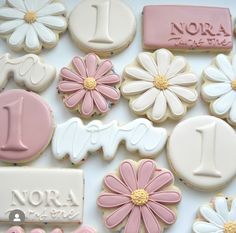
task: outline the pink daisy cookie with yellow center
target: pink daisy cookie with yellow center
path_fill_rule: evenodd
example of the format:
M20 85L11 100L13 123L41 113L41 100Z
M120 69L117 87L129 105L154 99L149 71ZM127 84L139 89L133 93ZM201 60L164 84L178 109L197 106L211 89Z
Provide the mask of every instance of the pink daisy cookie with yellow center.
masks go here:
M70 66L62 68L60 75L62 79L59 81L58 88L59 91L62 95L65 106L71 110L79 112L80 116L85 117L90 117L95 114L99 115L108 112L112 104L116 103L120 98L119 85L121 80L120 76L116 74L113 70L113 63L109 60L101 60L95 53L91 53L84 57L86 58L76 57L73 58Z
M165 169L158 168L153 160L141 160L139 163L131 160L127 160L122 162L117 173L107 175L104 179L104 191L99 196L96 203L101 207L104 212L104 217L105 225L108 229L117 230L124 228L123 233L161 233L166 226L173 224L176 220L176 204L181 201L181 195L179 189L173 185L174 178L171 172Z

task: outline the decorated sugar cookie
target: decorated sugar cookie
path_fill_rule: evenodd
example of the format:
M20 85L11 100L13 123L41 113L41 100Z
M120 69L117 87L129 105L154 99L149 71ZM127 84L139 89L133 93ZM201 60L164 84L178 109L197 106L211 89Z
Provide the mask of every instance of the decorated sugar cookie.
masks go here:
M176 221L176 212L175 208L181 199L180 191L173 184L174 178L171 172L165 169L158 168L153 160L141 160L140 162L136 162L129 160L122 162L117 173L107 175L104 179L104 190L97 199L97 204L101 207L104 212L104 219L105 225L108 229L117 230L124 228L124 233L145 233L161 233L168 226L172 224Z
M6 0L6 5L0 8L0 35L2 38L6 38L8 44L10 48L17 51L23 49L28 52L38 53L41 51L42 47L46 48L50 48L54 47L57 43L59 38L59 33L63 32L67 27L67 22L64 16L65 8L63 4L55 0Z
M15 89L13 90L5 91L0 94L0 143L0 160L3 161L13 163L20 163L29 161L40 155L46 148L50 142L53 133L54 127L52 112L46 102L38 95L34 93L25 91L23 90Z
M161 122L168 118L178 119L184 116L187 108L195 103L198 97L198 94L195 88L197 81L196 75L190 72L185 58L178 56L174 57L171 52L165 49L160 49L153 53L143 52L139 54L136 60L125 68L124 75L125 82L123 82L121 90L124 97L128 99L130 107L137 115L146 115L151 120L155 122Z
M232 198L222 197L215 197L217 198L213 199L211 203L203 205L200 207L198 215L193 225L193 232L196 233L205 233L209 232L220 233L235 233L236 231L236 199Z
M116 103L120 98L120 93L118 87L121 79L113 70L113 66L111 60L100 60L98 56L92 53L83 58L79 57L73 57L70 67L63 67L60 74L61 78L58 85L58 89L62 96L65 106L71 110L77 111L80 116L89 118L95 114L104 114L108 112L112 104Z
M139 155L143 157L153 157L159 154L163 149L167 140L167 131L163 128L154 127L151 122L146 119L140 118L121 126L115 120L108 124L103 124L101 121L95 120L86 125L78 118L73 118L61 124L56 127L52 142L52 152L56 159L61 159L68 155L72 163L77 164L86 159L87 155L91 152L95 152L101 149L104 159L109 160L114 158L121 142L124 142L128 151L135 152L139 152Z
M204 70L203 75L204 83L202 87L202 96L204 100L210 103L210 109L213 115L227 120L232 125L236 126L236 55L230 56L229 57L223 54L219 54L213 61L211 65Z
M222 188L236 176L236 163L232 162L236 160L236 134L233 128L224 121L218 118L207 115L205 116L199 116L187 119L179 123L172 132L169 138L167 149L167 157L171 167L178 177L186 184L201 191L217 190Z

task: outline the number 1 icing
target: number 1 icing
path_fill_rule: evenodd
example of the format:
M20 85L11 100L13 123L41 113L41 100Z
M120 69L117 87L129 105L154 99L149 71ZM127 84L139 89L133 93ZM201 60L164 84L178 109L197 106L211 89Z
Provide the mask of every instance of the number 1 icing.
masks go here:
M121 126L118 125L117 121L114 121L108 124L102 124L102 121L94 120L85 126L79 118L72 118L66 122L57 126L54 135L52 142L52 148L53 154L57 159L61 159L67 155L69 155L71 161L76 164L82 161L89 152L94 152L100 149L103 151L103 157L107 160L113 159L117 150L119 144L123 141L125 141L126 148L130 151L138 151L141 156L146 157L152 157L160 153L166 144L167 136L167 131L163 128L154 127L151 122L146 119L137 119L125 125Z

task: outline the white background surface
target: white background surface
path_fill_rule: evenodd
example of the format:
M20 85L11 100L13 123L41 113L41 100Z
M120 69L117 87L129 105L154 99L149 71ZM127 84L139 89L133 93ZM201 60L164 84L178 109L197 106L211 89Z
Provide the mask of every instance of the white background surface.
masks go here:
M103 161L101 152L95 153L87 158L89 159L79 168L84 169L85 177L85 186L84 225L89 225L95 227L99 233L109 233L103 225L101 212L96 205L96 198L101 190L103 177L110 171L116 170L120 162L125 159L131 159L138 160L139 156L126 151L122 145L117 152L116 158L110 162ZM163 0L124 0L132 9L135 14L137 21L137 32L134 41L129 48L120 54L112 58L116 73L122 74L123 68L133 60L142 49L141 22L141 13L144 5L155 4L170 4L218 6L230 8L234 24L236 16L236 0L195 0L187 1L181 0L177 1ZM236 193L236 180L234 180L223 190L216 192L204 193L193 190L183 184L176 178L176 185L181 189L183 197L181 203L178 208L178 215L177 222L164 232L171 233L190 233L197 209L202 204L209 201L214 195L222 193L233 197ZM45 50L41 53L41 57L48 63L56 66L58 73L63 66L65 66L70 63L73 56L78 55L84 56L84 53L79 50L73 43L67 31L61 37L57 47L50 50ZM41 95L49 104L53 110L56 123L61 123L74 116L64 106L56 90L56 85L58 81L58 75L53 84ZM128 102L122 98L120 102L112 108L112 109L106 116L101 119L105 123L115 119L123 124L138 117L128 109ZM198 75L199 79L199 88L201 80L200 76L202 71L211 61L215 54L197 53L193 54L187 53L188 54L180 53L186 57L192 67L192 71ZM51 155L50 145L43 155L34 161L25 165L35 167L65 167L69 168L73 167L68 160L58 161ZM198 115L209 114L207 106L200 98L196 106L189 110L185 118ZM169 168L164 151L156 160L160 167ZM9 50L5 42L0 40L0 53L9 52L16 57L22 54L16 54ZM68 15L71 10L79 1L75 0L63 0L68 10ZM177 122L168 121L159 126L166 127L170 133ZM77 228L73 225L62 227L66 233L70 233ZM11 80L7 85L6 89L18 88ZM0 232L3 233L8 228L5 224L0 224ZM51 226L44 226L45 229L51 229ZM0 166L6 166L6 164L1 163ZM77 166L73 169L79 169ZM184 145L184 137L183 139L183 147Z

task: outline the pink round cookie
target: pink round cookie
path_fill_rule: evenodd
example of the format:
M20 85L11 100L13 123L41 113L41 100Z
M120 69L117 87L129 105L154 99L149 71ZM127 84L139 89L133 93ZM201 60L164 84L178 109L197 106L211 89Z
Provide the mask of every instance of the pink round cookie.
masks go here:
M54 127L52 113L49 107L43 99L38 95L34 93L16 89L3 92L0 96L0 144L0 160L3 161L13 163L20 163L32 160L34 158L40 154L48 145L51 139Z

